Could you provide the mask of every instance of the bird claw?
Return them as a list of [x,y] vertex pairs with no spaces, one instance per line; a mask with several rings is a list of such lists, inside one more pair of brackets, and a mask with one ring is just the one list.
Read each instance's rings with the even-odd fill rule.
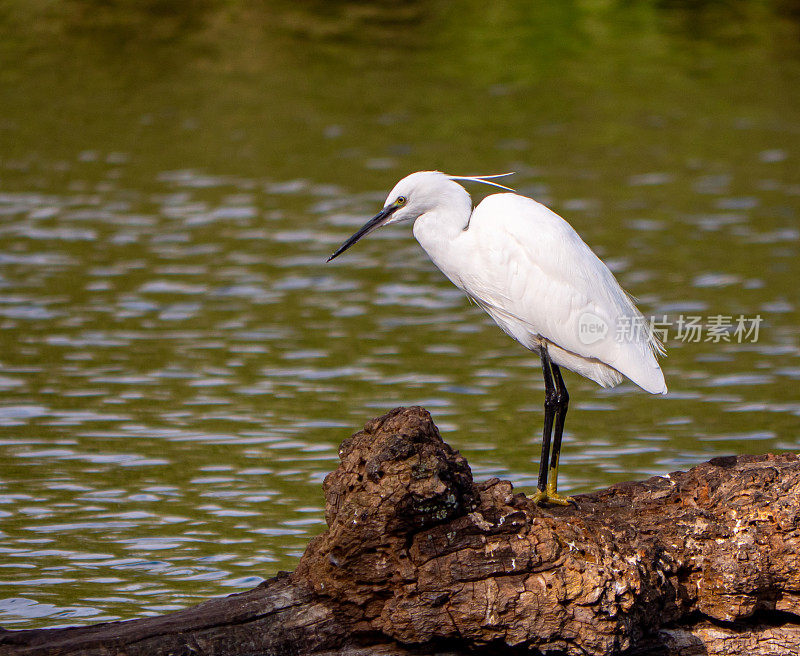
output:
[[541,505],[550,504],[564,506],[572,505],[576,508],[579,507],[577,502],[573,497],[567,496],[563,496],[548,487],[546,491],[538,490],[532,495],[528,497],[537,505]]

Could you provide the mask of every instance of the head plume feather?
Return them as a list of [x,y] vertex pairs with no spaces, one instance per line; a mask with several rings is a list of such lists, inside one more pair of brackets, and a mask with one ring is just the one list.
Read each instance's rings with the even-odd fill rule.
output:
[[509,191],[514,192],[514,189],[492,181],[493,179],[505,177],[515,174],[513,172],[509,172],[509,173],[479,176],[458,176],[448,175],[448,179],[455,181],[463,181],[480,183]]

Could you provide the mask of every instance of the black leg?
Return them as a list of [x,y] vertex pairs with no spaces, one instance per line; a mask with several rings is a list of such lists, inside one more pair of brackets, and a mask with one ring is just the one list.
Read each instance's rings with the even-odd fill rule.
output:
[[560,371],[560,367],[553,363],[551,367],[556,389],[556,404],[554,423],[554,431],[552,451],[550,458],[550,470],[549,474],[551,487],[553,492],[557,492],[557,480],[561,446],[564,424],[569,402],[569,396]]
[[545,387],[544,420],[540,466],[539,471],[538,488],[541,492],[545,492],[547,485],[547,481],[549,466],[549,458],[551,437],[552,433],[554,416],[556,410],[556,406],[555,402],[557,393],[553,382],[553,378],[551,372],[551,364],[546,344],[544,344],[540,352]]
[[[550,503],[560,505],[577,504],[574,499],[557,494],[557,477],[563,431],[569,401],[569,397],[558,365],[551,362],[547,348],[545,343],[540,352],[545,384],[545,411],[542,450],[537,492],[531,498],[538,504]],[[552,452],[549,450],[552,436]]]

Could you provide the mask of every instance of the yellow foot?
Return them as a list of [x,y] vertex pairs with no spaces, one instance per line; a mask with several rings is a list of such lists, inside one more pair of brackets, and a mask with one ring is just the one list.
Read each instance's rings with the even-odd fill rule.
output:
[[565,506],[574,505],[577,509],[578,505],[574,498],[567,496],[562,496],[548,486],[548,487],[545,491],[537,490],[533,495],[529,495],[529,498],[533,500],[535,504],[540,505],[551,504]]

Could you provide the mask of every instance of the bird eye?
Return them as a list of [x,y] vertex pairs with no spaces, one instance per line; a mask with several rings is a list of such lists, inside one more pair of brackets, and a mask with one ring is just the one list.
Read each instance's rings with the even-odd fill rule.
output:
[[403,196],[399,196],[395,201],[397,205],[403,205],[407,202],[407,198]]

